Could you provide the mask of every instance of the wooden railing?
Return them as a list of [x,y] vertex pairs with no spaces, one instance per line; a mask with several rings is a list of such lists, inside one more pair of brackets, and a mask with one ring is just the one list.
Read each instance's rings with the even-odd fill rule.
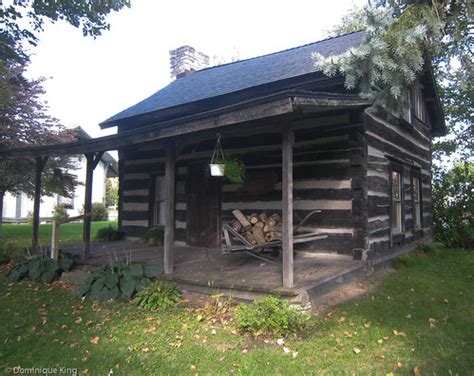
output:
[[70,217],[65,219],[52,222],[52,227],[51,250],[51,258],[57,262],[59,255],[59,247],[60,229],[60,225],[92,216],[90,212],[85,214],[73,217]]

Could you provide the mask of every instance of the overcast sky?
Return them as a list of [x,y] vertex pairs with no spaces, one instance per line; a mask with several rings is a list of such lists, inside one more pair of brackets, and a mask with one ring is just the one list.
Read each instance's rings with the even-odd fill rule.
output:
[[132,6],[108,17],[112,28],[96,39],[83,37],[81,31],[63,23],[50,24],[40,36],[40,43],[33,51],[29,74],[33,77],[45,76],[49,80],[44,84],[51,114],[68,127],[80,125],[95,138],[108,134],[111,130],[101,131],[98,123],[145,98],[170,82],[169,50],[184,45],[190,45],[212,57],[216,55],[228,59],[237,54],[240,59],[252,57],[317,41],[325,37],[324,31],[331,28],[355,4],[365,4],[368,0],[292,0],[248,0],[230,1],[220,0],[176,1],[132,0]]

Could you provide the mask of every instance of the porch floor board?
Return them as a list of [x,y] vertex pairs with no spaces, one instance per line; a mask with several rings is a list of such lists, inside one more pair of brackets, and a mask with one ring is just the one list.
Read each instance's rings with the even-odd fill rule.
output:
[[[303,290],[308,290],[356,271],[360,271],[366,263],[355,260],[348,256],[303,252],[298,252],[294,261],[295,286],[289,290],[282,287],[282,263],[273,263],[264,261],[242,252],[226,255],[222,254],[220,250],[199,248],[175,245],[174,250],[174,274],[164,277],[184,284],[204,287],[241,290],[260,293],[270,293],[275,292],[288,296],[297,295]],[[152,247],[139,242],[119,241],[121,242],[91,242],[90,258],[85,263],[91,266],[109,265],[118,259],[129,258],[133,261],[142,262],[163,262],[163,247]],[[62,245],[62,250],[79,256],[82,248],[81,244],[75,245]]]

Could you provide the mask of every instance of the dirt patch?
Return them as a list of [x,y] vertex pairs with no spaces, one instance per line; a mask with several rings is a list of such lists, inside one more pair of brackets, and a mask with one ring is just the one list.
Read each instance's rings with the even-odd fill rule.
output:
[[318,303],[313,305],[312,312],[317,315],[323,315],[330,311],[332,307],[358,298],[376,289],[379,284],[390,274],[396,270],[392,268],[386,268],[382,270],[371,274],[362,280],[357,282],[346,284],[337,289],[318,298]]

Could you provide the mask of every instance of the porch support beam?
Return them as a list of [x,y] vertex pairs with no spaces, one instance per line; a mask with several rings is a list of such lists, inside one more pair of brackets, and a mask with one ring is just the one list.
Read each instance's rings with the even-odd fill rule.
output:
[[92,208],[92,195],[93,173],[94,170],[100,161],[102,157],[104,152],[98,152],[94,153],[86,153],[85,156],[87,161],[86,168],[85,196],[84,203],[84,209],[83,232],[83,248],[82,259],[86,261],[89,257],[90,251],[91,225],[91,215],[90,215]]
[[42,187],[41,183],[42,177],[42,173],[49,157],[35,157],[35,190],[34,195],[33,218],[32,241],[32,249],[34,253],[37,250],[38,246],[39,226],[40,218],[40,211],[41,191]]
[[165,210],[165,221],[164,244],[164,274],[172,274],[174,266],[173,254],[174,238],[175,216],[175,168],[176,152],[174,142],[171,142],[166,151],[165,170],[165,197],[166,201]]
[[282,134],[282,218],[283,225],[282,240],[282,269],[283,287],[288,288],[292,288],[294,285],[293,249],[293,156],[294,134],[288,127],[284,127]]

